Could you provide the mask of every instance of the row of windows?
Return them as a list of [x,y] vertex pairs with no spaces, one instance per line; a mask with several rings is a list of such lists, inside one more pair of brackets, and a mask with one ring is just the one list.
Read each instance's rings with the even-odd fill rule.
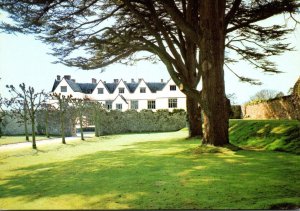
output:
[[[175,98],[171,98],[169,99],[168,100],[168,107],[171,108],[177,108],[178,104],[177,103],[177,99]],[[154,100],[148,100],[147,103],[147,108],[150,109],[156,109],[156,101]],[[134,109],[135,110],[139,109],[139,104],[137,100],[131,100],[131,104],[130,109]],[[105,103],[105,107],[109,110],[113,109],[112,108],[112,101],[106,101]],[[122,110],[122,104],[116,104],[116,109],[121,110]]]

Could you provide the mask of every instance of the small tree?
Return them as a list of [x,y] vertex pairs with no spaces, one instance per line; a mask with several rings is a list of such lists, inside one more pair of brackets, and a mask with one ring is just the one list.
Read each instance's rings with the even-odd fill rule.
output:
[[[21,91],[19,91],[12,85],[6,85],[6,87],[10,90],[8,91],[12,94],[12,98],[7,102],[7,106],[11,108],[11,113],[14,118],[20,117],[20,120],[19,118],[18,123],[24,123],[24,127],[25,137],[26,141],[29,141],[28,124],[29,117],[28,114],[28,104],[26,92],[21,89]],[[21,85],[22,84],[18,85],[21,86]]]
[[58,93],[54,93],[50,95],[50,96],[54,97],[58,102],[58,106],[57,110],[59,111],[60,117],[60,125],[61,131],[62,143],[65,144],[66,144],[65,137],[65,124],[66,112],[69,107],[69,103],[71,102],[72,95],[64,96],[66,95],[61,95],[61,93],[57,94]]
[[13,85],[7,86],[11,89],[9,90],[17,95],[16,96],[15,99],[17,103],[18,101],[23,102],[24,119],[26,123],[25,124],[25,128],[26,128],[25,132],[27,133],[26,138],[26,140],[29,140],[28,136],[27,123],[27,115],[31,122],[32,134],[32,148],[37,150],[36,141],[35,123],[36,117],[36,113],[37,111],[41,106],[45,99],[44,96],[46,95],[44,91],[43,90],[39,92],[35,92],[34,88],[30,86],[27,89],[25,84],[23,83],[18,86],[20,87],[21,91],[18,91]]
[[95,136],[98,137],[99,137],[101,132],[100,131],[100,118],[102,110],[103,112],[103,108],[102,104],[97,101],[89,101],[88,106],[88,110],[91,112],[88,112],[89,120],[90,122],[94,122],[95,128]]
[[83,130],[84,118],[84,114],[88,106],[87,105],[87,101],[89,101],[90,100],[86,98],[84,99],[78,99],[74,98],[76,99],[72,99],[72,103],[75,107],[76,113],[79,118],[80,130],[81,136],[81,140],[85,140],[84,137]]
[[275,98],[279,93],[278,91],[266,89],[264,89],[260,91],[255,94],[254,96],[250,97],[250,100],[253,101],[264,101]]
[[5,123],[5,118],[8,114],[6,110],[5,111],[4,106],[6,103],[8,101],[0,96],[0,139],[2,136],[2,129]]

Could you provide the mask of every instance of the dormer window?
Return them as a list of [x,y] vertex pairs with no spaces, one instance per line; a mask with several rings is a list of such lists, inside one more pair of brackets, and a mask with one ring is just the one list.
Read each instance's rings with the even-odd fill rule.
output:
[[61,86],[61,92],[67,92],[67,86]]
[[103,94],[104,93],[104,89],[102,88],[98,88],[98,94]]
[[124,88],[119,88],[119,93],[124,93]]
[[176,85],[170,85],[170,91],[176,91]]
[[146,93],[146,88],[145,87],[141,87],[140,89],[140,93]]

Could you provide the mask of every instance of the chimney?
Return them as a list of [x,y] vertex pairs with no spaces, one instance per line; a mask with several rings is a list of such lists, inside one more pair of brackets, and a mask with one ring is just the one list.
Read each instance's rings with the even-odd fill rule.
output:
[[163,81],[165,80],[161,79],[161,83],[165,82]]
[[104,84],[106,84],[106,81],[103,81]]
[[75,79],[71,79],[72,82],[73,80],[74,84],[76,82]]
[[60,81],[61,80],[61,76],[59,75],[57,75],[57,80]]
[[64,77],[66,80],[70,80],[71,79],[71,75],[64,75]]
[[138,82],[141,82],[142,80],[142,78],[140,78],[139,77]]
[[92,84],[96,84],[97,82],[98,81],[94,78],[92,78]]
[[114,83],[118,83],[118,79],[114,79]]
[[131,82],[131,83],[135,83],[134,79],[132,77]]

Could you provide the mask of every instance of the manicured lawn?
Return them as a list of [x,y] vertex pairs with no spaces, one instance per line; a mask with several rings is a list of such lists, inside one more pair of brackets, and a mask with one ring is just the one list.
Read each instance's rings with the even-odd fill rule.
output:
[[[25,138],[25,136],[2,136],[0,139],[0,145],[12,144],[17,143],[27,142]],[[45,136],[36,136],[36,139],[37,141],[40,140],[50,139]],[[29,137],[29,141],[32,141],[32,137],[30,135]],[[51,138],[53,138],[52,136]]]
[[199,140],[186,140],[187,131],[182,131],[167,133],[137,134],[107,136],[72,142],[66,145],[59,144],[43,145],[39,147],[39,151],[34,151],[28,148],[15,150],[0,150],[0,209],[176,209],[267,209],[275,206],[291,206],[300,205],[300,158],[297,154],[269,151],[249,151],[245,150],[233,151],[223,148],[216,148],[215,153],[198,153]]

